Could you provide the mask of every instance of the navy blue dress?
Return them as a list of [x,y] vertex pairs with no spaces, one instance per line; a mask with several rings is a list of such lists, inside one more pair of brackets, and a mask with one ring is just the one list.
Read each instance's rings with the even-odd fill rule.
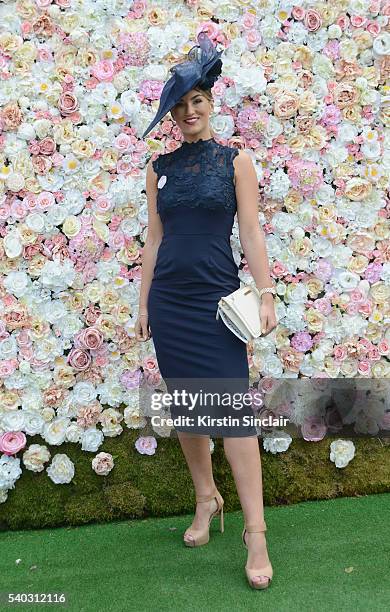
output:
[[[257,434],[253,421],[253,412],[248,401],[249,374],[246,344],[232,333],[216,315],[218,299],[241,287],[237,267],[229,244],[237,205],[235,193],[233,160],[238,153],[238,149],[222,145],[212,138],[189,143],[184,141],[180,147],[171,153],[161,155],[153,161],[153,167],[158,176],[157,207],[163,226],[163,237],[158,249],[154,273],[148,297],[149,323],[160,372],[170,392],[184,390],[204,396],[196,402],[179,402],[169,407],[172,418],[180,417],[176,430],[219,437],[230,436],[252,436]],[[219,401],[206,400],[205,392],[219,392]]]

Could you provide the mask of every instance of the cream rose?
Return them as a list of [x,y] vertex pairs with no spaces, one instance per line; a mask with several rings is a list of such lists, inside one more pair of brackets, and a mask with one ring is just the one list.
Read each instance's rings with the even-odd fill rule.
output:
[[367,180],[361,177],[353,177],[346,183],[345,190],[345,194],[350,200],[357,201],[362,201],[368,197],[371,193],[372,189],[372,184]]

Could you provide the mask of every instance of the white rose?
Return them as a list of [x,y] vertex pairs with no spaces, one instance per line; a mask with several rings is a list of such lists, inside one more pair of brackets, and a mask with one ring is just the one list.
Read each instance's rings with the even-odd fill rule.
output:
[[35,133],[34,126],[29,123],[27,123],[23,122],[18,128],[17,132],[18,138],[28,141],[34,139],[36,134]]
[[13,230],[6,235],[3,240],[4,249],[7,256],[11,259],[17,258],[21,255],[23,251],[23,246],[19,234],[17,230]]
[[351,460],[355,454],[355,447],[352,441],[348,441],[339,439],[334,441],[330,444],[330,460],[335,463],[335,466],[339,468],[345,467]]
[[265,435],[263,439],[263,446],[264,450],[268,451],[274,454],[281,452],[285,452],[289,447],[292,441],[291,436],[286,432],[280,431],[276,431],[269,435]]
[[25,413],[21,410],[18,410],[6,413],[5,413],[2,419],[2,427],[5,432],[20,431],[24,430],[25,420]]
[[46,215],[46,219],[55,226],[61,225],[65,219],[68,213],[66,207],[55,204],[51,206]]
[[64,454],[56,454],[53,458],[52,462],[46,471],[47,471],[48,475],[55,484],[62,484],[71,482],[74,476],[75,471],[73,462]]
[[3,454],[0,458],[0,491],[5,489],[9,489],[14,488],[14,484],[17,479],[21,476],[22,472],[20,465],[20,459],[15,457],[10,456]]
[[97,392],[93,384],[89,382],[84,381],[80,381],[74,385],[73,390],[73,395],[74,401],[80,404],[84,404],[86,405],[90,403],[97,398]]
[[73,215],[69,215],[64,221],[62,225],[62,231],[68,238],[72,238],[76,236],[80,232],[81,228],[81,222],[79,218]]
[[224,115],[218,114],[212,121],[212,126],[213,130],[219,138],[228,139],[233,135],[234,131],[234,121],[231,115]]
[[65,289],[73,284],[76,274],[73,262],[67,259],[62,262],[59,258],[55,258],[54,261],[47,261],[41,270],[40,281],[43,286],[55,290]]
[[83,430],[77,423],[78,422],[71,422],[68,427],[66,431],[66,435],[65,437],[66,441],[73,443],[78,443],[80,440]]
[[37,412],[25,410],[25,419],[24,432],[31,436],[41,434],[45,425],[45,421],[42,416],[42,415]]
[[373,45],[373,49],[376,54],[380,56],[390,55],[390,33],[386,31],[382,31],[374,38]]
[[313,67],[312,69],[315,75],[318,75],[327,81],[331,80],[334,76],[335,70],[331,59],[330,59],[324,55],[317,53],[313,59]]
[[[76,215],[80,213],[84,209],[85,205],[85,198],[79,190],[73,189],[65,191],[65,197],[63,202],[69,214]],[[83,163],[83,172],[86,173],[87,169],[88,162],[92,163],[94,169],[91,176],[95,176],[98,171],[98,165],[96,165],[96,160],[86,160]]]
[[16,340],[14,336],[10,336],[0,341],[0,359],[11,359],[16,358],[18,352]]
[[4,284],[5,288],[11,293],[15,296],[19,298],[23,296],[26,292],[26,290],[31,281],[26,273],[21,271],[20,272],[14,271],[16,272],[12,272],[5,277]]
[[42,233],[45,227],[45,218],[44,214],[38,212],[34,212],[27,215],[25,222],[26,226],[31,230],[36,233]]
[[335,197],[335,193],[333,188],[332,186],[327,184],[323,184],[316,192],[315,197],[317,204],[322,206],[329,203],[334,201]]
[[32,122],[32,125],[38,138],[42,139],[49,135],[52,127],[52,123],[47,119],[42,118]]
[[120,102],[122,106],[123,111],[127,116],[130,119],[134,117],[139,114],[141,108],[141,104],[136,93],[132,90],[128,90],[123,92],[120,96]]
[[7,178],[5,182],[5,183],[9,190],[13,192],[17,192],[21,190],[25,187],[25,179],[21,173],[13,172]]
[[366,159],[373,160],[377,160],[380,158],[381,154],[381,147],[379,141],[375,140],[376,141],[367,142],[361,145],[360,149],[361,151],[364,155]]
[[131,429],[140,429],[146,426],[147,422],[144,416],[142,416],[139,407],[133,406],[127,406],[124,410],[124,420],[127,426]]
[[358,53],[358,47],[357,43],[353,40],[348,38],[345,38],[340,41],[339,49],[340,55],[345,61],[351,62],[355,60]]
[[31,444],[29,448],[25,451],[22,457],[24,465],[28,469],[34,472],[39,472],[43,471],[44,467],[44,463],[50,461],[50,453],[46,446],[37,444]]
[[85,451],[96,452],[103,442],[104,440],[104,436],[101,430],[99,430],[95,427],[91,427],[81,433],[81,448]]
[[66,431],[70,423],[70,419],[63,417],[56,418],[51,422],[45,424],[42,434],[42,436],[47,443],[51,445],[58,445],[62,444],[65,440],[66,435]]
[[336,168],[338,166],[347,159],[348,155],[348,150],[344,147],[343,147],[336,143],[331,144],[325,155],[326,160],[332,168]]
[[358,128],[350,123],[344,123],[346,124],[341,124],[338,130],[338,134],[337,141],[341,144],[349,143],[354,141],[358,135]]
[[249,67],[246,68],[241,66],[240,67],[237,77],[236,85],[237,89],[241,95],[254,95],[262,93],[266,90],[267,82],[262,69],[258,66],[255,67],[257,68]]
[[342,33],[342,31],[339,25],[335,24],[331,24],[328,28],[328,31],[327,31],[329,39],[338,39],[341,37]]

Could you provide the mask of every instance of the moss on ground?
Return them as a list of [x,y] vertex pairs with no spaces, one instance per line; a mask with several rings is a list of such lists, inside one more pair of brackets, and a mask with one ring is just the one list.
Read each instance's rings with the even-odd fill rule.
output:
[[[70,443],[55,447],[48,447],[52,455],[65,452],[75,464],[75,478],[70,484],[55,485],[45,472],[33,473],[24,468],[22,476],[8,493],[8,500],[0,506],[0,530],[9,530],[75,525],[119,519],[177,515],[194,512],[195,498],[191,479],[178,439],[157,438],[158,447],[154,456],[140,455],[133,446],[140,433],[135,430],[125,430],[119,438],[106,438],[99,450],[112,453],[116,465],[107,477],[96,475],[90,464],[96,453],[89,453]],[[310,443],[295,438],[288,451],[274,455],[263,450],[260,438],[264,492],[264,502],[266,506],[297,503],[301,501],[333,498],[339,496],[356,496],[390,491],[390,446],[377,438],[359,438],[354,440],[356,455],[349,465],[342,469],[337,468],[329,459],[330,445],[333,438],[329,437],[320,442]],[[225,499],[225,511],[240,510],[240,505],[230,467],[225,457],[222,439],[216,439],[212,458],[216,483]],[[35,436],[30,442],[42,443],[40,436]]]

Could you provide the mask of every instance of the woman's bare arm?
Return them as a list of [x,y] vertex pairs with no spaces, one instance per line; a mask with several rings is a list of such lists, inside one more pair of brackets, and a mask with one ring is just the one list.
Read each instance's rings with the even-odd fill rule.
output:
[[266,249],[265,239],[263,231],[259,223],[258,214],[258,181],[256,173],[251,157],[244,151],[240,151],[239,155],[234,159],[235,175],[235,185],[237,204],[237,212],[240,242],[251,273],[258,287],[267,287],[274,286],[270,273],[268,255]]
[[157,212],[157,208],[156,204],[157,198],[157,174],[155,173],[150,159],[147,165],[146,180],[146,190],[148,209],[148,227],[147,236],[143,250],[142,257],[142,274],[140,292],[139,309],[141,313],[147,311],[147,301],[155,266],[158,248],[162,239],[163,233],[163,227],[160,217]]

